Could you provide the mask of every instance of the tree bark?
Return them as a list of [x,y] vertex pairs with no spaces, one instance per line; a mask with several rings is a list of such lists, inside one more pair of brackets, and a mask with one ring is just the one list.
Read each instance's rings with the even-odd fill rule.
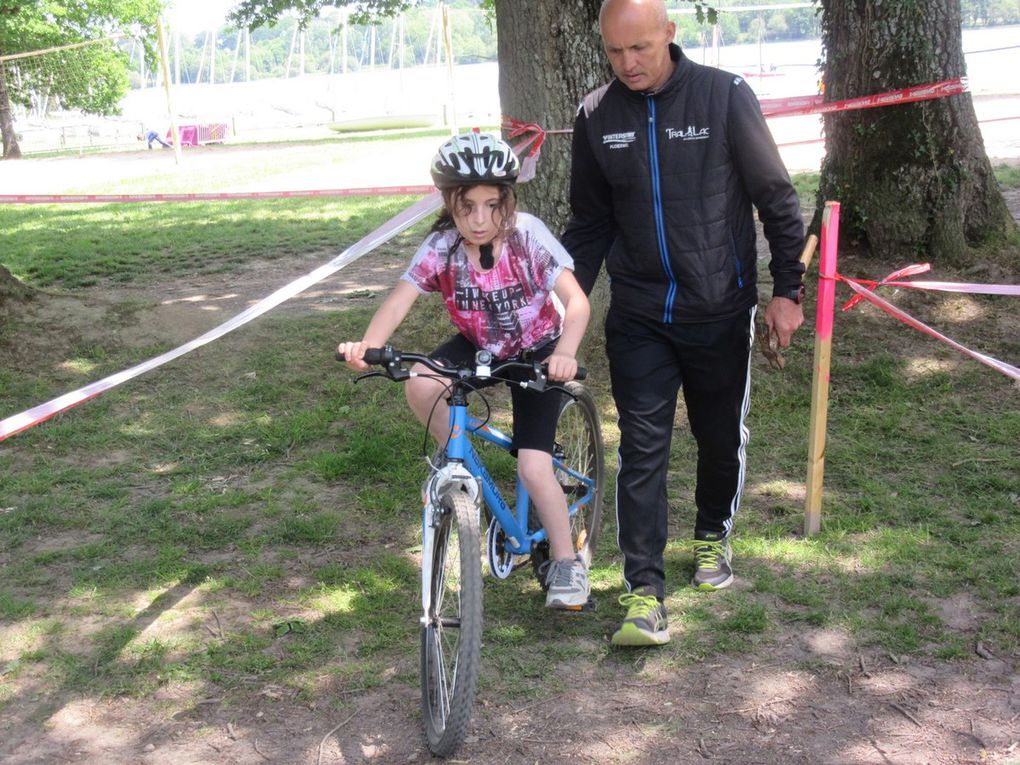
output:
[[2,134],[3,153],[2,159],[14,159],[21,158],[22,154],[17,140],[6,82],[3,64],[0,62],[0,134]]
[[[536,123],[546,130],[571,130],[578,103],[584,95],[613,76],[602,48],[597,22],[600,0],[496,0],[495,5],[498,34],[499,92],[504,117]],[[550,134],[543,145],[535,180],[520,187],[521,207],[544,220],[554,233],[561,232],[569,213],[570,132]]]
[[[823,162],[817,210],[822,210],[825,199],[841,202],[841,229],[849,241],[858,241],[879,257],[897,261],[921,258],[963,265],[967,247],[1001,239],[1014,226],[988,160],[969,92],[923,102],[833,113],[825,116],[826,157]],[[965,76],[959,0],[822,0],[822,24],[827,101],[837,101]]]
[[4,266],[0,265],[0,322],[4,319],[5,315],[12,312],[15,308],[14,304],[22,302],[33,295],[33,291],[13,276]]

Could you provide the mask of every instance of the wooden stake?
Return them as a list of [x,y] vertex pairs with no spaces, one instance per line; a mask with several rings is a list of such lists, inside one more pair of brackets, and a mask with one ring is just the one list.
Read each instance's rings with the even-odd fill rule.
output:
[[826,202],[821,224],[821,250],[819,264],[819,281],[816,314],[816,327],[809,434],[809,448],[806,493],[804,533],[809,536],[818,533],[820,529],[828,398],[830,377],[831,347],[834,311],[839,209],[839,202]]
[[174,154],[176,164],[181,164],[181,150],[179,133],[176,121],[175,107],[173,97],[164,27],[164,20],[160,15],[157,19],[157,41],[159,50],[160,64],[164,86]]
[[810,234],[806,240],[804,248],[800,257],[800,261],[805,265],[805,273],[809,268],[819,241],[817,236],[814,234]]

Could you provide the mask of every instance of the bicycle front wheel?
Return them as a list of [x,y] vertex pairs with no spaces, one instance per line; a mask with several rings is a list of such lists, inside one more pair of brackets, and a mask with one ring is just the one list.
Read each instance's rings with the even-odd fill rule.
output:
[[474,505],[467,494],[455,490],[442,499],[440,525],[433,540],[431,581],[422,584],[430,588],[430,606],[421,630],[421,683],[424,726],[428,747],[433,754],[443,757],[452,755],[462,742],[468,730],[479,671],[482,618],[481,567],[478,523]]

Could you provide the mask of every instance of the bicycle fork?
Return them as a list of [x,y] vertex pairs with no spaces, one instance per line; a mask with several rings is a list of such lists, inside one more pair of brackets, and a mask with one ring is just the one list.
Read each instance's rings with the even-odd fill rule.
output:
[[432,601],[431,583],[433,565],[435,561],[435,535],[443,520],[443,514],[450,511],[443,508],[442,498],[449,492],[462,491],[468,495],[475,509],[474,523],[479,524],[481,493],[476,479],[461,462],[448,462],[432,473],[425,483],[422,493],[423,504],[421,582],[422,611],[421,622],[425,626],[431,613]]

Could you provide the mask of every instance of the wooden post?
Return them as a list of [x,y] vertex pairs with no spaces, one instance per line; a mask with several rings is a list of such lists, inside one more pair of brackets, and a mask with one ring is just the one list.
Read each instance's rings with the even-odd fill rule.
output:
[[448,100],[447,123],[450,127],[452,136],[458,133],[455,97],[454,76],[454,60],[452,44],[452,32],[449,14],[449,6],[445,3],[439,3],[442,10],[443,42],[446,56],[448,85]]
[[178,130],[176,122],[175,108],[173,100],[166,41],[164,31],[164,19],[160,16],[157,20],[157,40],[160,57],[160,63],[165,91],[175,158],[175,162],[179,165],[182,157]]
[[816,325],[809,435],[809,448],[806,493],[804,533],[809,536],[818,533],[820,529],[828,398],[830,375],[831,349],[834,310],[839,210],[839,202],[826,202],[822,218],[819,265],[819,276],[816,312]]
[[800,257],[800,260],[805,267],[805,274],[810,267],[816,249],[818,245],[818,238],[815,234],[811,234],[806,238],[805,246]]

